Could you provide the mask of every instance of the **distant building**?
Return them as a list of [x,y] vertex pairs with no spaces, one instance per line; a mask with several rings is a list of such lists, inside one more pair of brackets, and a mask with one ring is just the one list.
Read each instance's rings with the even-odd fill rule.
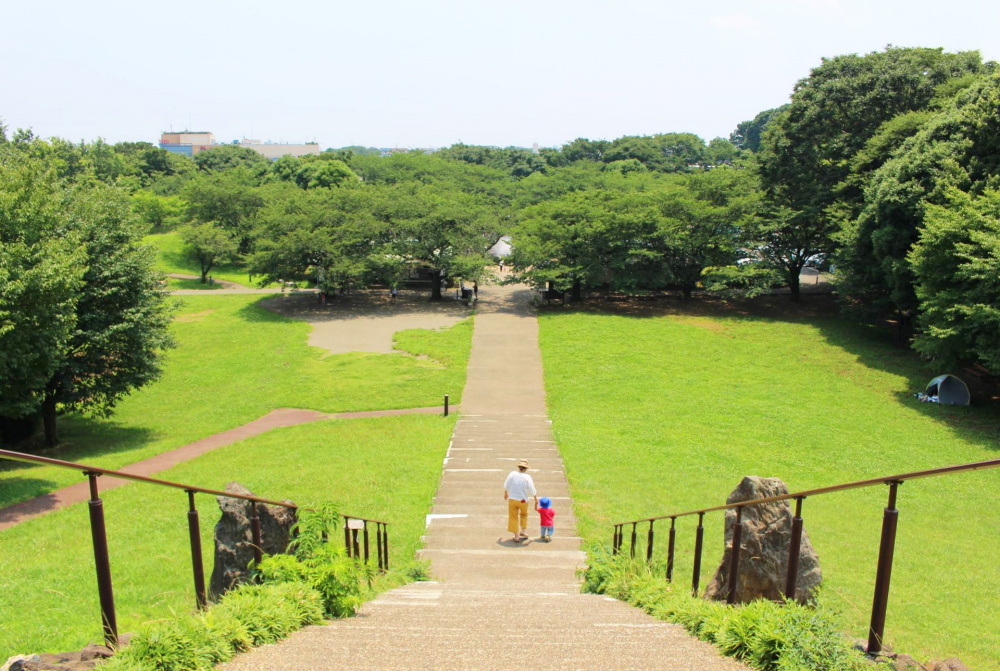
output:
[[160,147],[170,152],[192,156],[215,145],[215,139],[213,134],[209,132],[191,132],[169,133],[165,132],[161,134]]
[[213,134],[209,132],[163,132],[159,144],[160,148],[168,151],[193,157],[202,151],[223,146],[239,146],[255,150],[270,160],[275,160],[286,155],[296,156],[317,155],[321,153],[318,143],[292,144],[264,142],[254,139],[245,139],[225,144],[217,144]]

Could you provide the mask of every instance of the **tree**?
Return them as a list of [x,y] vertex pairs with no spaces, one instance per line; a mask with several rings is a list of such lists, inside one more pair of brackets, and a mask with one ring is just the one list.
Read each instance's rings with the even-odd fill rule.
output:
[[502,235],[501,224],[494,204],[487,198],[438,185],[420,188],[398,187],[393,192],[400,205],[391,224],[391,251],[409,267],[423,267],[431,273],[431,300],[442,299],[441,284],[445,278],[481,279],[487,262],[486,251]]
[[238,244],[239,252],[245,254],[250,250],[253,230],[257,213],[265,205],[265,200],[260,190],[247,182],[246,173],[237,168],[224,173],[202,176],[190,182],[182,192],[182,196],[187,203],[187,216],[196,223],[206,223],[210,222],[226,231]]
[[148,225],[152,231],[158,232],[168,228],[179,221],[182,214],[185,210],[186,204],[179,196],[158,195],[144,188],[132,194],[131,198],[134,211],[142,222]]
[[118,402],[132,391],[156,379],[161,374],[164,351],[174,345],[168,330],[173,308],[162,282],[162,274],[155,269],[156,252],[152,246],[142,244],[143,231],[132,214],[127,194],[120,189],[98,185],[75,188],[65,209],[70,228],[78,232],[86,258],[86,267],[75,303],[76,326],[66,348],[66,355],[61,365],[48,382],[42,408],[47,445],[57,445],[56,412],[80,411],[108,417]]
[[238,250],[238,245],[228,232],[219,227],[213,222],[188,225],[180,231],[188,253],[197,260],[199,264],[202,283],[207,283],[208,274],[217,263],[229,263],[236,259]]
[[0,420],[22,418],[36,413],[44,400],[48,383],[66,360],[69,343],[78,324],[74,307],[82,284],[86,261],[78,233],[67,226],[59,208],[61,191],[52,174],[39,163],[0,148]]
[[1000,278],[1000,192],[989,188],[979,197],[950,188],[945,205],[927,205],[919,239],[908,255],[913,270],[921,311],[918,323],[920,327],[913,346],[925,356],[934,358],[946,365],[965,365],[979,361],[994,372],[1000,371]]
[[720,167],[711,171],[691,174],[656,195],[658,208],[662,216],[661,230],[666,268],[674,285],[681,290],[685,299],[690,298],[693,290],[701,284],[706,267],[735,266],[738,235],[741,227],[756,208],[757,191],[753,176],[746,170]]
[[787,244],[786,249],[765,249],[767,257],[784,260],[782,267],[788,272],[792,300],[799,300],[797,266],[803,254],[835,252],[835,237],[842,223],[833,205],[843,196],[840,187],[850,172],[850,161],[885,122],[905,112],[923,109],[934,99],[939,85],[983,68],[978,52],[947,54],[940,49],[904,49],[891,47],[865,56],[849,55],[827,59],[796,85],[790,104],[768,122],[758,154],[761,178],[769,213],[757,228],[768,237],[758,241],[759,246]]
[[367,187],[356,189],[317,189],[305,191],[295,190],[271,200],[262,212],[259,221],[260,232],[255,250],[248,260],[249,270],[259,277],[262,284],[284,279],[312,280],[321,291],[332,292],[339,288],[363,287],[377,281],[394,281],[402,271],[401,259],[392,253],[387,241],[391,216],[385,216],[395,208],[394,202],[381,198],[385,187]]
[[303,160],[294,173],[294,180],[302,189],[335,187],[345,184],[352,184],[358,182],[359,178],[355,172],[342,161],[337,159],[327,160]]
[[261,154],[253,149],[236,145],[222,145],[201,151],[194,156],[194,162],[201,171],[212,173],[223,172],[238,168],[243,168],[258,179],[268,172],[270,165],[269,160]]
[[[927,204],[945,204],[951,187],[978,194],[993,184],[1000,172],[1000,143],[997,138],[1000,128],[995,112],[1000,96],[1000,75],[983,76],[959,93],[943,110],[924,120],[904,118],[887,126],[885,132],[903,136],[899,146],[883,163],[873,170],[863,189],[864,200],[858,216],[845,229],[843,236],[844,249],[839,256],[842,292],[861,308],[876,314],[895,313],[902,327],[906,326],[920,308],[908,255],[918,236]],[[909,131],[919,121],[915,132]]]
[[738,149],[745,150],[755,153],[760,150],[762,133],[775,115],[783,111],[787,105],[782,107],[766,110],[759,113],[751,120],[744,121],[738,124],[735,130],[730,134],[729,142]]
[[142,230],[133,216],[126,191],[90,181],[68,186],[60,183],[44,163],[17,151],[0,155],[0,386],[0,415],[22,417],[41,411],[48,446],[57,444],[56,411],[82,411],[107,416],[123,396],[159,375],[163,350],[172,344],[167,331],[170,313],[160,274],[154,270],[155,251],[141,244]]

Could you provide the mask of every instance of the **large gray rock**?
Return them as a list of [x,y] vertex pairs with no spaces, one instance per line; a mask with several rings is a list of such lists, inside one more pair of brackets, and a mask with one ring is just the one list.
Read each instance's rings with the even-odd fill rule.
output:
[[[739,603],[746,603],[761,598],[776,600],[783,599],[787,573],[793,511],[787,500],[744,507],[742,515],[742,534],[737,583],[737,595]],[[811,601],[822,579],[818,556],[810,542],[807,533],[803,530],[800,552],[795,600],[804,603]],[[727,599],[733,534],[736,517],[736,510],[727,510],[725,525],[725,550],[721,563],[705,592],[705,598],[719,600]],[[731,503],[788,494],[788,488],[780,479],[747,476],[726,500]]]
[[[246,581],[249,575],[248,566],[254,558],[251,521],[251,502],[243,499],[224,497],[217,497],[222,516],[215,527],[215,562],[210,581],[210,593],[216,598],[235,586]],[[287,552],[292,526],[296,520],[294,509],[258,503],[258,515],[261,527],[262,549],[265,554],[278,554]],[[237,482],[229,482],[224,491],[253,496],[251,491]]]

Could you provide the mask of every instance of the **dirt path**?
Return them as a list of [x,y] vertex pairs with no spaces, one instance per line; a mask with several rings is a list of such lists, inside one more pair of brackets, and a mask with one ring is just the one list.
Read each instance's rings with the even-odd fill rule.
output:
[[[392,416],[406,414],[434,414],[443,412],[441,407],[328,414],[311,410],[282,408],[274,410],[256,420],[230,430],[213,435],[178,448],[117,469],[130,474],[150,476],[208,452],[263,433],[270,430],[330,419],[347,419]],[[85,481],[0,509],[0,531],[60,508],[89,500],[89,484]],[[130,481],[111,477],[103,477],[101,481],[101,492],[125,485]]]

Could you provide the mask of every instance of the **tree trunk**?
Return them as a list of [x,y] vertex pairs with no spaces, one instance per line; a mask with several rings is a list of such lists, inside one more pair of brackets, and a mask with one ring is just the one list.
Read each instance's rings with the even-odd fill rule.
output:
[[440,270],[432,271],[432,291],[431,300],[435,301],[442,300],[441,282],[442,274]]
[[572,287],[572,292],[571,297],[573,301],[582,301],[582,287],[580,279],[574,279]]
[[53,448],[58,445],[58,438],[56,418],[56,402],[54,394],[47,394],[42,404],[42,415],[46,447]]
[[685,285],[682,289],[682,294],[683,300],[690,300],[692,296],[692,289]]
[[797,269],[789,269],[789,276],[790,300],[793,302],[800,302],[800,280],[801,266]]

